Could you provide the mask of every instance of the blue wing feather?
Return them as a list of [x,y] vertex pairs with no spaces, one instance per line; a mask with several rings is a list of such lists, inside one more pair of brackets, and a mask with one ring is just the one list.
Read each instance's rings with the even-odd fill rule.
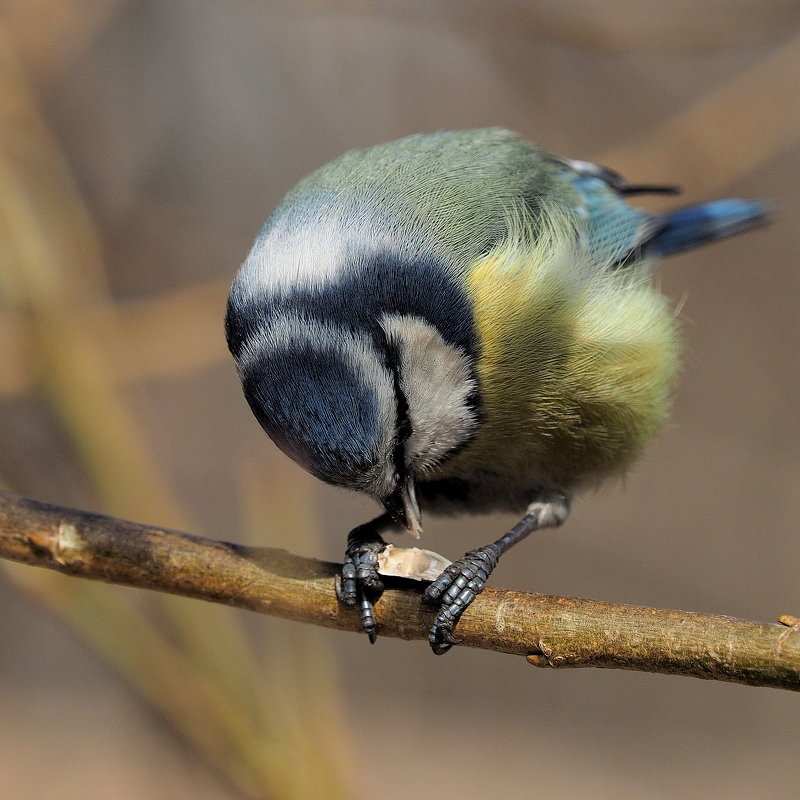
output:
[[579,197],[577,212],[586,222],[586,244],[595,259],[612,265],[622,262],[654,236],[664,225],[662,218],[647,213],[628,204],[619,193],[600,177],[576,175],[570,179]]
[[586,244],[595,258],[610,264],[621,264],[633,254],[646,253],[662,256],[669,255],[759,226],[767,220],[768,205],[759,201],[732,199],[717,200],[681,209],[662,215],[653,215],[629,205],[624,198],[629,191],[674,191],[673,187],[630,187],[618,173],[588,162],[559,159],[563,169],[562,173],[570,182],[577,194],[576,214],[584,219]]
[[753,228],[764,223],[768,214],[768,207],[766,203],[758,201],[735,199],[722,199],[674,211],[664,217],[663,227],[650,241],[650,246],[661,255],[668,255]]

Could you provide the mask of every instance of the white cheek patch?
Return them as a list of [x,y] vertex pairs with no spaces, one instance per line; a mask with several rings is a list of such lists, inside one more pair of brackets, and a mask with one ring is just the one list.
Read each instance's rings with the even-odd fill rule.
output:
[[306,226],[300,231],[292,229],[293,220],[291,216],[276,219],[266,232],[259,236],[241,268],[237,279],[242,287],[254,296],[299,287],[318,287],[332,282],[343,270],[346,262],[344,256],[345,247],[340,224],[335,220],[318,220],[315,224]]
[[414,472],[424,472],[433,468],[451,451],[467,442],[478,427],[478,417],[475,409],[470,406],[469,399],[476,389],[468,356],[461,350],[447,343],[435,327],[418,317],[399,315],[383,315],[381,323],[389,341],[398,349],[400,357],[400,384],[407,401],[412,432],[406,444],[405,457],[407,466]]
[[280,212],[259,235],[237,276],[238,287],[252,298],[300,289],[318,290],[330,285],[358,266],[368,253],[390,248],[392,243],[386,231],[386,224],[381,224],[368,210],[354,207],[342,210],[311,203],[297,209]]

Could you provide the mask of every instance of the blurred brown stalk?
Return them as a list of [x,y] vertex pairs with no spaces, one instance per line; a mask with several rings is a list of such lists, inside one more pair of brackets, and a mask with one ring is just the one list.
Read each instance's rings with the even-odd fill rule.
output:
[[[220,342],[219,321],[207,311],[208,291],[201,287],[184,298],[169,301],[182,329],[195,322],[191,345],[164,329],[158,301],[121,318],[107,290],[99,237],[59,147],[38,110],[36,98],[7,31],[0,26],[0,208],[0,261],[5,265],[2,276],[4,349],[15,357],[3,360],[3,392],[42,392],[55,411],[105,509],[162,520],[171,525],[192,524],[154,460],[143,431],[128,406],[122,381],[137,382],[143,364],[158,375],[158,356],[169,349],[136,339],[155,327],[156,342],[172,344],[170,372],[180,360],[192,368],[208,357],[199,334],[213,318]],[[331,734],[335,693],[328,680],[314,670],[316,642],[286,643],[265,667],[256,662],[237,618],[229,609],[201,607],[173,597],[159,600],[159,617],[168,621],[167,630],[132,600],[103,586],[82,585],[26,570],[4,569],[6,575],[74,627],[166,717],[204,759],[246,795],[265,798],[346,797],[340,723]],[[48,33],[63,38],[61,51],[71,54],[113,9],[113,3],[96,8],[97,18],[79,4],[38,3],[52,7],[49,21],[72,22]],[[287,702],[287,696],[301,692],[317,699],[314,705]]]

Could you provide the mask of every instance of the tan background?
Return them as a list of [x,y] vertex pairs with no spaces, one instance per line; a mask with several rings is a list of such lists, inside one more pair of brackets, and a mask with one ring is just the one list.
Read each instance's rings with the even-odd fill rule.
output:
[[[51,208],[40,236],[61,236],[59,225],[94,226],[101,250],[78,238],[55,247],[57,268],[74,272],[39,309],[66,303],[68,319],[108,305],[104,279],[123,316],[121,346],[82,322],[108,370],[137,430],[137,443],[161,484],[190,512],[194,531],[241,541],[245,503],[254,515],[274,481],[312,507],[321,527],[317,541],[265,523],[263,541],[338,561],[347,531],[373,512],[366,501],[307,481],[266,441],[246,407],[222,339],[225,289],[268,211],[300,176],[346,149],[429,130],[504,124],[562,154],[605,161],[636,182],[677,182],[689,201],[720,195],[771,198],[776,221],[765,230],[673,259],[659,275],[663,290],[681,306],[687,353],[673,423],[625,483],[579,502],[567,527],[521,545],[497,568],[494,585],[638,604],[712,612],[770,621],[782,612],[800,614],[800,507],[798,317],[800,294],[800,8],[794,0],[582,2],[262,2],[206,0],[60,2],[9,0],[2,7],[2,146],[22,188]],[[795,694],[667,677],[591,670],[554,673],[532,669],[521,659],[461,649],[435,659],[425,645],[319,632],[319,666],[341,690],[341,708],[324,736],[343,741],[342,767],[355,797],[606,797],[625,798],[794,796],[800,709]],[[0,574],[0,793],[3,797],[228,798],[242,796],[67,627]],[[7,261],[1,278],[0,477],[13,490],[43,499],[165,523],[165,503],[117,497],[127,472],[98,480],[71,413],[54,401],[30,337],[30,302],[16,262]],[[511,518],[428,522],[426,544],[453,557],[501,532]],[[295,637],[294,626],[241,613],[255,641],[267,630],[272,649]],[[56,211],[60,191],[83,200],[89,216],[76,221]],[[91,407],[95,391],[79,382],[71,395]],[[315,697],[301,690],[296,701],[313,718]],[[6,207],[0,221],[18,231],[19,218]],[[260,662],[266,676],[271,674],[273,649]],[[69,377],[83,374],[56,354]]]

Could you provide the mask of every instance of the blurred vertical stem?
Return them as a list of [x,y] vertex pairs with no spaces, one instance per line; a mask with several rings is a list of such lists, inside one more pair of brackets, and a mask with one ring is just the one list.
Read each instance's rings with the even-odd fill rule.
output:
[[258,743],[250,728],[239,719],[237,712],[211,676],[198,671],[187,654],[161,634],[120,592],[99,584],[65,580],[60,576],[47,580],[37,571],[20,569],[11,564],[5,571],[32,596],[56,610],[111,664],[121,672],[143,697],[170,720],[177,730],[241,791],[251,795],[272,797],[273,793],[263,793],[265,781],[256,780],[247,764],[241,764],[243,751],[251,758],[249,751]]
[[[121,516],[191,529],[196,527],[172,496],[137,424],[112,377],[114,356],[125,346],[119,330],[100,343],[82,328],[77,310],[97,305],[111,308],[99,238],[66,163],[41,116],[8,36],[0,25],[0,178],[0,260],[3,277],[0,287],[8,302],[28,315],[32,338],[29,354],[40,385],[62,423],[106,510]],[[80,582],[68,586],[56,576],[30,576],[12,568],[6,572],[78,629],[152,703],[171,719],[178,730],[241,790],[260,797],[302,797],[299,772],[281,771],[275,756],[287,726],[275,707],[266,715],[257,699],[264,694],[265,681],[256,666],[234,611],[161,595],[159,602],[180,640],[175,644],[117,591]],[[320,787],[315,797],[344,797]]]
[[[336,687],[335,662],[324,640],[326,633],[308,626],[281,625],[278,633],[272,626],[258,626],[263,641],[264,661],[268,658],[275,680],[262,684],[263,692],[259,708],[282,709],[280,716],[286,724],[285,743],[289,748],[283,759],[276,759],[276,767],[293,775],[287,776],[287,785],[293,780],[297,798],[350,798],[349,776],[344,769],[353,762],[346,718]],[[320,527],[317,517],[311,477],[292,463],[287,463],[281,457],[280,469],[267,462],[246,462],[239,476],[241,525],[246,541],[255,545],[319,552],[318,532]]]

